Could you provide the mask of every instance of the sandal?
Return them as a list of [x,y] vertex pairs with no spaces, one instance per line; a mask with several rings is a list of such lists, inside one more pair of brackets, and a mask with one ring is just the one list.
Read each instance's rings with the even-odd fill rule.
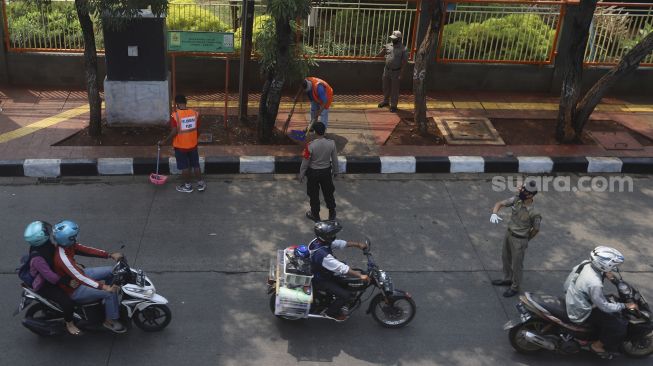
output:
[[590,352],[596,355],[602,359],[612,360],[615,356],[615,354],[607,351],[599,351],[595,350],[592,346],[592,344],[590,344],[588,348]]

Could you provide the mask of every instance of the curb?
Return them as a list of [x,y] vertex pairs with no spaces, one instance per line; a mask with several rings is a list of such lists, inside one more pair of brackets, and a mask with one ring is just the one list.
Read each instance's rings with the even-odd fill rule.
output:
[[[529,173],[536,174],[559,173],[616,173],[653,174],[653,157],[558,157],[536,156],[500,157],[465,156],[436,157],[432,156],[339,156],[339,173],[361,174],[430,173]],[[25,177],[54,178],[64,176],[148,175],[156,170],[156,158],[101,158],[99,159],[46,159],[0,160],[0,177]],[[216,157],[200,157],[201,171],[206,174],[295,174],[299,172],[302,158],[298,156],[240,156],[220,156]],[[174,157],[161,161],[159,168],[160,174],[179,174]]]

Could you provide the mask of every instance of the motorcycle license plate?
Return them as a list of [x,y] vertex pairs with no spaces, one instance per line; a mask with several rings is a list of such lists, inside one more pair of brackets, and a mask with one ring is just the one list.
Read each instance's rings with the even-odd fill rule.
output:
[[531,318],[531,314],[521,302],[515,305],[520,315],[522,323],[530,319]]

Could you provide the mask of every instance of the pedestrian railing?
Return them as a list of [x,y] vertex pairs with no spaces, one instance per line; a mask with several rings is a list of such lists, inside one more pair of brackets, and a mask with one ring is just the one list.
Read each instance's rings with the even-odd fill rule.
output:
[[[551,64],[554,60],[567,0],[445,0],[446,11],[441,24],[436,55],[437,62],[448,63],[457,62],[527,64]],[[400,30],[404,36],[403,42],[411,49],[411,59],[416,47],[415,38],[421,0],[334,0],[315,2],[308,19],[299,20],[303,30],[296,38],[312,48],[317,59],[373,59],[382,57],[380,52],[392,31]],[[83,52],[83,39],[73,0],[54,0],[47,2],[24,0],[2,0],[5,19],[5,43],[8,50],[15,52]],[[653,4],[607,3],[598,3],[585,54],[585,63],[589,65],[613,65],[641,39],[653,30]],[[242,0],[170,0],[166,21],[168,31],[235,31],[235,54],[240,52],[240,15]],[[255,7],[253,39],[255,44],[263,22],[270,17],[266,13],[266,5],[257,0]],[[100,20],[94,18],[96,46],[101,51],[104,43]],[[649,55],[642,64],[653,65],[653,55]]]
[[362,59],[382,57],[380,52],[384,43],[389,43],[389,36],[393,31],[398,30],[402,32],[404,44],[411,47],[414,37],[417,0],[409,1],[379,1],[321,2],[312,7],[310,15],[304,24],[304,31],[303,42],[314,49],[316,58]]
[[[588,42],[585,54],[585,63],[593,65],[611,65],[617,63],[621,57],[649,33],[653,32],[653,4],[625,3],[610,3],[604,2],[598,4],[590,29]],[[643,60],[642,65],[653,65],[653,54]]]
[[437,57],[439,62],[452,62],[549,64],[553,62],[554,52],[561,19],[562,3],[558,1],[516,1],[496,2],[465,0],[451,0],[446,3],[447,9],[440,35]]

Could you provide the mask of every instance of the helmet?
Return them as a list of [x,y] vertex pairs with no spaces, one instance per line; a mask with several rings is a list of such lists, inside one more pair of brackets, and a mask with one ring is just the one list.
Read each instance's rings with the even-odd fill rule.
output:
[[526,181],[525,181],[522,187],[523,190],[533,195],[533,196],[537,194],[538,192],[538,185],[536,181],[534,180],[528,180]]
[[298,245],[294,250],[294,256],[300,258],[305,259],[309,258],[310,254],[309,249],[304,245]]
[[591,252],[590,257],[592,265],[594,268],[602,272],[611,272],[617,270],[619,265],[624,262],[624,258],[622,254],[617,250],[613,248],[602,246],[597,247]]
[[75,222],[68,220],[64,220],[54,225],[53,230],[54,238],[57,244],[63,247],[73,246],[77,241],[77,236],[79,232],[79,226]]
[[336,234],[342,230],[342,227],[340,223],[336,221],[321,221],[314,224],[314,231],[316,235],[319,240],[325,243],[330,244],[336,239]]
[[50,235],[52,227],[49,223],[42,221],[34,221],[27,226],[24,232],[24,238],[30,245],[34,247],[42,245],[50,240]]
[[302,87],[305,92],[309,92],[311,89],[312,84],[308,79],[304,79],[302,82]]

